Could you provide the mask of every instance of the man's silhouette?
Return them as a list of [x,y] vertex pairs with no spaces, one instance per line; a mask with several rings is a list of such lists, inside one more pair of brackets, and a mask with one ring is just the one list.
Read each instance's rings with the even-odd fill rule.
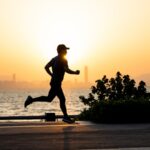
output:
[[60,102],[60,107],[63,113],[64,117],[63,116],[63,121],[67,122],[68,123],[73,123],[73,120],[70,119],[67,113],[65,101],[66,101],[61,85],[62,82],[64,77],[65,72],[69,73],[70,74],[77,74],[77,75],[81,72],[78,70],[74,71],[68,68],[68,62],[66,58],[65,57],[67,53],[67,49],[70,49],[63,44],[59,44],[57,48],[58,55],[50,60],[50,61],[45,67],[46,72],[51,76],[51,83],[50,81],[51,88],[49,92],[48,96],[42,96],[34,98],[33,98],[30,96],[29,95],[24,104],[24,107],[26,107],[32,103],[35,102],[51,102],[54,98],[56,95],[59,98]]

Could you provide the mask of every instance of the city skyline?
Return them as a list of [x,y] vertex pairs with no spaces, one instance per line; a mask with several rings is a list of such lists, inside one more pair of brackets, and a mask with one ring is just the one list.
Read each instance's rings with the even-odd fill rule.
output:
[[[34,81],[27,81],[23,80],[22,82],[22,80],[18,81],[15,73],[14,72],[8,80],[8,75],[7,77],[6,75],[7,78],[3,79],[2,80],[0,75],[0,88],[2,89],[6,87],[7,88],[16,88],[14,87],[21,88],[26,88],[24,87],[33,88],[47,88],[49,87],[50,77],[49,79],[45,79],[37,81],[33,80]],[[95,85],[95,82],[97,79],[96,80],[92,82],[88,80],[88,68],[86,65],[84,68],[84,76],[83,80],[79,80],[74,77],[74,80],[65,79],[63,82],[63,86],[66,87],[70,88],[79,87],[79,88],[81,87],[85,87],[89,88],[93,85]],[[132,78],[136,81],[136,85],[137,84],[142,80],[145,82],[146,82],[147,87],[148,86],[150,86],[150,74],[144,74],[136,77],[135,78],[130,76]],[[103,78],[102,77],[98,78],[99,79]]]
[[[8,87],[13,88],[11,87],[16,88],[26,88],[24,87],[33,88],[39,88],[37,87],[44,88],[48,88],[49,86],[49,82],[51,78],[50,76],[49,79],[47,79],[45,78],[38,81],[24,81],[26,80],[22,81],[21,80],[19,81],[18,82],[17,77],[16,73],[13,73],[10,78],[9,80],[8,77],[2,80],[1,79],[1,75],[0,78],[0,88],[10,88]],[[67,80],[67,79],[63,81],[63,86],[66,87],[89,87],[91,86],[91,82],[88,81],[89,77],[88,66],[84,66],[83,78],[82,80],[78,80],[75,76],[74,79],[75,80]]]

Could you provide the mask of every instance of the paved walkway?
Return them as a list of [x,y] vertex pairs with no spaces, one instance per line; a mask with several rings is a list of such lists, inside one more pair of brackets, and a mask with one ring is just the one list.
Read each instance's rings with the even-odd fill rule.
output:
[[71,149],[105,149],[116,150],[114,149],[123,150],[145,150],[150,150],[150,124],[122,124],[124,125],[118,124],[93,124],[89,122],[77,122],[77,124],[66,124],[62,122],[51,123],[39,122],[7,122],[9,123],[0,122],[0,150],[49,150],[51,149],[55,150],[60,149],[64,150]]

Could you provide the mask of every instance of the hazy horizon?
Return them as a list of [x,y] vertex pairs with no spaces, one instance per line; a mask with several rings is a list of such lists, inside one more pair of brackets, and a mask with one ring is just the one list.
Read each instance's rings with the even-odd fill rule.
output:
[[[44,82],[42,83],[47,82],[49,85],[49,83],[51,79],[51,77],[47,78],[44,78],[40,80],[18,80],[18,78],[15,73],[15,79],[13,79],[13,76],[14,74],[11,75],[0,75],[0,82],[5,82],[3,81],[14,82],[12,81],[18,82],[22,82],[37,83]],[[73,84],[89,84],[93,85],[94,84],[96,80],[101,79],[103,79],[101,78],[105,75],[101,75],[103,76],[98,76],[100,77],[94,80],[87,79],[89,80],[86,82],[84,77],[82,75],[82,79],[81,77],[79,81],[76,77],[75,77],[71,79],[66,78],[68,77],[64,78],[64,79],[63,83],[66,84],[68,84],[68,86],[70,82],[70,85]],[[135,76],[128,75],[131,77],[129,78],[131,78],[135,80],[137,84],[142,80],[146,82],[149,87],[150,85],[150,74],[142,74],[138,76],[133,77]],[[107,78],[111,79],[109,78],[114,77],[117,75],[115,74],[112,76],[108,76],[105,74],[107,77]],[[121,76],[126,75],[128,74],[121,74],[123,75]],[[90,72],[88,75],[88,79],[89,77]]]

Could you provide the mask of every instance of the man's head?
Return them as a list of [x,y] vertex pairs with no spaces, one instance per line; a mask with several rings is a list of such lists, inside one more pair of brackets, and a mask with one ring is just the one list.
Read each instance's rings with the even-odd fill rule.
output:
[[57,47],[57,51],[59,55],[66,55],[67,53],[67,49],[70,49],[63,44],[59,44]]

